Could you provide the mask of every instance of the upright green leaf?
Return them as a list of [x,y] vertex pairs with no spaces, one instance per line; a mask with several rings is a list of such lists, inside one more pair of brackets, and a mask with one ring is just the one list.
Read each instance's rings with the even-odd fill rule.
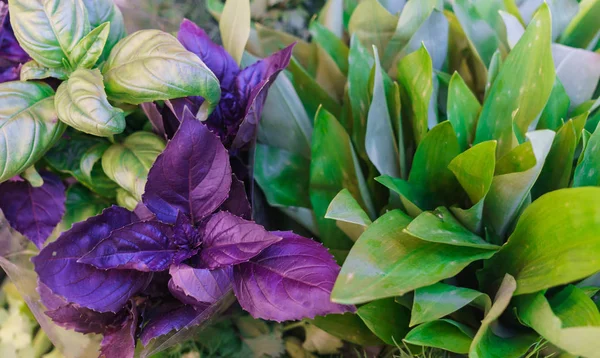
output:
[[349,22],[348,29],[350,35],[355,35],[364,46],[369,49],[374,45],[380,51],[379,55],[383,56],[382,51],[387,48],[388,43],[395,32],[397,26],[398,18],[390,13],[376,0],[367,0],[359,3],[352,15]]
[[84,37],[75,47],[70,55],[71,64],[75,68],[92,68],[96,63],[102,54],[109,35],[110,27],[110,23],[104,23],[93,30]]
[[406,212],[412,217],[416,217],[424,210],[434,209],[436,205],[435,200],[431,198],[430,194],[425,191],[421,186],[414,185],[402,179],[390,177],[391,176],[381,176],[374,179],[378,182],[399,195]]
[[312,21],[309,26],[309,31],[312,36],[313,41],[327,53],[335,63],[341,72],[344,74],[348,74],[348,61],[349,49],[343,41],[332,32],[319,22],[315,21]]
[[455,72],[452,76],[449,86],[448,92],[447,115],[449,121],[452,125],[459,141],[461,151],[465,151],[474,140],[478,117],[481,110],[481,106],[475,95],[471,91],[459,74]]
[[373,223],[354,245],[342,268],[331,295],[332,301],[347,304],[356,304],[404,294],[420,287],[428,286],[446,278],[454,276],[470,263],[474,261],[491,257],[495,251],[476,248],[450,245],[425,241],[413,237],[404,231],[411,219],[399,210],[394,210],[385,214]]
[[114,46],[127,35],[126,32],[123,16],[118,6],[114,2],[113,0],[82,0],[86,8],[90,24],[92,28],[96,28],[104,23],[109,22],[110,24],[110,29],[107,40],[102,52],[101,59],[106,59]]
[[241,62],[242,56],[247,42],[250,35],[251,16],[250,11],[250,0],[226,0],[219,22],[219,27],[224,48],[228,51],[238,64]]
[[102,76],[99,70],[78,69],[70,75],[69,80],[62,83],[59,87],[56,93],[55,105],[60,120],[76,129],[86,133],[98,136],[109,137],[122,132],[125,128],[125,118],[124,113],[121,109],[111,106],[104,91],[104,86],[102,80]]
[[548,129],[556,131],[563,125],[564,121],[567,117],[570,105],[570,99],[558,77],[557,77],[553,86],[553,88],[548,101],[543,110],[537,125],[537,129]]
[[600,18],[600,0],[582,0],[579,5],[579,11],[575,17],[571,21],[559,38],[559,42],[568,46],[583,48],[587,47],[595,37],[600,29],[600,24],[597,19]]
[[578,163],[575,169],[572,187],[596,186],[600,186],[600,131],[596,129],[589,138],[583,150]]
[[68,61],[71,52],[79,42],[91,30],[86,10],[81,0],[49,0],[45,1],[35,0],[9,0],[9,7],[11,22],[15,35],[23,49],[35,60],[44,67],[53,68],[63,67],[63,62]]
[[407,343],[420,346],[438,348],[455,353],[464,354],[469,352],[469,348],[475,333],[470,327],[452,320],[446,319],[431,321],[420,325],[409,332],[404,340]]
[[65,129],[64,124],[58,120],[54,105],[54,92],[50,86],[41,82],[27,82],[15,81],[0,84],[0,130],[3,134],[0,138],[0,182],[3,182],[19,174],[39,160],[56,142],[60,137]]
[[498,75],[503,64],[503,60],[500,51],[496,50],[493,55],[488,70],[486,83],[485,90],[485,98],[487,98],[492,86]]
[[377,336],[372,333],[369,329],[357,315],[349,313],[344,314],[333,314],[325,316],[318,316],[308,322],[314,325],[330,334],[349,342],[366,346],[380,345],[383,342]]
[[335,220],[338,227],[355,242],[372,222],[368,215],[361,207],[357,201],[347,189],[343,189],[334,197],[329,206],[325,215],[325,218]]
[[333,34],[340,39],[342,39],[344,35],[344,21],[343,17],[344,5],[344,0],[328,0],[323,7],[320,12],[318,18],[319,23]]
[[158,30],[141,30],[120,41],[114,48],[102,69],[106,91],[109,97],[122,102],[133,104],[191,96],[204,96],[205,101],[201,108],[201,114],[205,119],[217,103],[220,97],[220,84],[216,77],[196,55],[186,50],[173,36]]
[[506,273],[513,275],[518,283],[516,294],[526,294],[567,283],[586,277],[600,270],[600,243],[597,239],[597,230],[600,224],[600,188],[592,187],[561,189],[542,196],[525,209],[506,245],[487,263],[482,275],[483,280],[489,283]]
[[389,345],[394,345],[402,340],[405,336],[409,329],[408,324],[410,317],[410,311],[401,305],[396,303],[393,298],[389,298],[371,302],[360,307],[357,311],[358,315],[372,332]]
[[524,136],[529,125],[543,109],[550,95],[554,83],[555,75],[550,46],[551,40],[551,23],[549,10],[547,5],[542,5],[521,39],[508,56],[492,86],[484,104],[479,120],[476,133],[476,143],[493,139],[498,141],[497,159],[502,157],[524,140]]

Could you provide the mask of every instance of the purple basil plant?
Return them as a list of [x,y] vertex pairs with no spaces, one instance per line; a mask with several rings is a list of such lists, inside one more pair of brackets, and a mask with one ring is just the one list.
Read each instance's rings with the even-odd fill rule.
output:
[[0,0],[0,83],[19,79],[21,65],[29,60],[29,56],[27,54],[21,47],[16,39],[10,23],[8,4],[6,0]]

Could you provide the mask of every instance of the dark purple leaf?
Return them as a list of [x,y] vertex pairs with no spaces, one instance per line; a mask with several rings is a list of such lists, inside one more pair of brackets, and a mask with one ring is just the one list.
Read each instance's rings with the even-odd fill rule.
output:
[[147,207],[154,212],[159,220],[169,223],[175,223],[178,212],[191,216],[193,223],[197,223],[217,209],[227,198],[231,184],[231,170],[228,153],[216,136],[210,132],[208,128],[186,111],[182,122],[174,137],[159,156],[149,172],[143,200]]
[[340,269],[327,249],[318,243],[290,232],[274,232],[274,234],[282,236],[283,240],[271,246],[248,262],[238,265],[234,267],[234,292],[241,306],[255,318],[279,321],[296,320],[334,313],[340,313],[354,311],[354,307],[336,304],[330,301],[330,294]]
[[168,287],[168,282],[170,281],[171,277],[168,271],[164,271],[162,272],[155,272],[152,274],[152,278],[149,284],[140,293],[141,296],[149,297],[154,298],[158,298],[170,296],[170,293]]
[[153,102],[148,102],[146,103],[142,103],[141,106],[142,109],[148,118],[152,126],[154,133],[162,137],[167,138],[164,123],[164,119],[156,104]]
[[289,63],[294,45],[294,43],[286,48],[242,70],[236,79],[236,88],[239,99],[243,99],[244,115],[232,145],[232,149],[238,149],[253,141],[256,135],[264,104],[267,94],[269,88],[281,71],[286,68]]
[[78,263],[77,260],[89,252],[101,241],[109,236],[112,231],[129,224],[137,219],[132,213],[125,209],[114,206],[104,210],[101,214],[79,223],[74,224],[72,228],[62,234],[56,241],[49,244],[41,250],[40,254],[32,259],[37,273],[41,282],[48,286],[54,293],[63,297],[69,302],[101,312],[118,312],[130,298],[146,286],[151,275],[133,270],[101,270],[89,265]]
[[21,65],[19,64],[17,65],[5,67],[0,67],[0,83],[11,81],[19,80],[20,78]]
[[156,219],[156,216],[142,203],[144,202],[139,202],[135,208],[134,213],[140,221],[148,221]]
[[91,265],[99,269],[124,269],[148,272],[164,271],[168,269],[180,249],[174,242],[172,226],[156,221],[146,221],[133,223],[115,230],[88,253],[81,257],[77,262]]
[[162,304],[156,309],[157,311],[149,313],[148,321],[142,329],[140,336],[140,339],[143,345],[146,345],[153,339],[166,334],[174,330],[179,330],[191,323],[195,320],[200,313],[194,307],[176,302],[171,303],[166,303]]
[[107,358],[133,358],[135,353],[136,333],[138,322],[138,315],[135,305],[131,309],[127,318],[119,328],[109,329],[104,333],[103,339],[100,345],[100,357]]
[[205,268],[214,269],[238,264],[249,260],[268,247],[281,240],[281,238],[266,231],[262,226],[250,221],[245,220],[227,212],[220,212],[213,215],[204,226],[202,250],[200,251],[201,265]]
[[184,264],[171,266],[169,271],[172,277],[169,283],[169,288],[175,297],[185,303],[196,305],[198,304],[203,305],[211,304],[218,301],[232,288],[233,271],[231,267],[226,267],[222,269],[211,270],[205,269],[197,269]]
[[29,58],[28,54],[23,50],[16,39],[10,23],[9,7],[6,3],[0,2],[0,64],[3,60],[12,62],[15,64],[27,62]]
[[40,187],[32,187],[30,183],[24,181],[20,182],[8,181],[0,184],[0,207],[11,226],[30,240],[40,249],[46,240],[60,221],[65,211],[65,188],[59,177],[49,172],[42,172],[41,175],[44,180],[44,184]]
[[251,219],[252,209],[246,193],[245,187],[243,182],[237,179],[237,178],[234,174],[232,178],[232,183],[228,198],[221,207],[221,209],[248,220]]
[[188,19],[184,19],[180,27],[178,35],[178,39],[187,50],[196,54],[216,76],[219,80],[222,88],[230,88],[236,76],[240,70],[239,67],[235,61],[224,48],[212,42],[212,41],[205,31]]
[[[179,247],[184,249],[191,250],[196,249],[200,244],[202,239],[201,234],[192,224],[189,218],[184,214],[180,212],[176,220],[173,231],[173,240],[175,244]],[[183,260],[187,259],[189,256],[182,259]]]

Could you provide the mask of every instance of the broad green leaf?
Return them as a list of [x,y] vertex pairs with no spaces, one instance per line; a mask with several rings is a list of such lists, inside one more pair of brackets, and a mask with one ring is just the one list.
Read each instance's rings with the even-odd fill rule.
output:
[[401,305],[396,303],[393,298],[388,298],[368,303],[358,308],[357,313],[370,330],[388,345],[394,345],[402,340],[405,336],[409,329],[408,324],[410,317],[410,311]]
[[430,286],[419,288],[415,291],[411,314],[410,327],[426,322],[434,321],[450,314],[469,304],[475,305],[486,313],[491,308],[491,301],[488,295],[469,288],[457,287],[441,283],[437,283]]
[[375,63],[373,70],[373,94],[367,118],[365,141],[365,149],[370,160],[378,171],[383,175],[388,175],[394,177],[400,177],[401,175],[398,141],[394,134],[394,129],[387,102],[384,84],[384,73],[382,69],[376,49],[374,47]]
[[94,28],[98,27],[106,22],[110,22],[110,29],[107,40],[102,52],[101,59],[106,59],[114,46],[127,35],[126,32],[123,16],[119,8],[112,0],[82,0],[86,8],[91,27]]
[[539,177],[532,189],[532,197],[534,199],[548,192],[568,187],[573,168],[573,163],[575,154],[588,113],[583,114],[571,119],[558,130]]
[[[348,61],[349,49],[343,41],[318,21],[312,21],[309,26],[309,31],[312,37],[312,41],[316,42],[318,46],[324,50],[330,56],[337,66],[340,71],[344,74],[348,74]],[[337,1],[341,0],[334,0]]]
[[54,78],[62,80],[66,80],[68,77],[68,72],[63,68],[48,68],[44,67],[33,60],[31,60],[22,65],[20,73],[20,81],[37,80],[49,78]]
[[409,332],[404,340],[406,343],[421,346],[437,348],[456,353],[463,354],[468,353],[473,338],[475,334],[471,328],[465,325],[449,319],[443,319],[425,323],[420,325]]
[[84,69],[78,69],[70,75],[69,80],[62,83],[57,90],[55,100],[55,104],[59,119],[65,123],[80,131],[97,136],[108,137],[121,133],[125,128],[125,117],[124,113],[121,109],[113,107],[108,101],[104,88],[101,72],[97,69],[92,70]]
[[454,206],[450,208],[454,215],[470,230],[474,232],[480,232],[483,216],[484,200],[489,191],[492,184],[496,162],[495,157],[496,141],[488,141],[476,145],[457,156],[450,163],[448,167],[454,174],[469,198],[472,205],[468,208],[464,209]]
[[579,5],[579,11],[575,17],[573,18],[559,38],[559,42],[565,45],[574,47],[585,48],[590,44],[600,29],[600,24],[597,19],[600,18],[600,0],[582,0]]
[[317,66],[315,76],[316,82],[334,99],[339,102],[343,99],[344,95],[346,80],[346,74],[341,71],[333,57],[321,46],[317,42]]
[[365,346],[379,345],[383,343],[377,336],[373,334],[361,319],[357,315],[349,313],[344,314],[333,314],[325,316],[316,316],[313,320],[309,320],[310,323],[327,332],[337,337],[349,342]]
[[99,26],[86,35],[74,48],[70,55],[71,65],[75,68],[92,68],[101,56],[108,38],[110,29],[110,25],[108,22]]
[[138,204],[141,199],[137,198],[129,192],[126,190],[122,188],[118,188],[116,191],[116,201],[118,205],[132,211],[136,208]]
[[250,4],[250,0],[226,0],[219,22],[219,27],[221,35],[223,46],[227,51],[236,61],[239,65],[241,61],[244,50],[250,34],[251,23]]
[[402,179],[390,177],[391,176],[382,176],[375,178],[375,180],[394,192],[400,195],[400,198],[406,212],[412,217],[416,217],[424,210],[434,209],[436,204],[432,202],[431,197],[420,186],[414,185]]
[[366,0],[359,3],[352,15],[348,27],[349,35],[355,35],[364,46],[369,49],[374,45],[380,51],[379,55],[384,56],[381,52],[386,48],[396,29],[399,18],[391,14],[376,0]]
[[572,109],[591,99],[600,79],[600,54],[593,52],[581,49],[569,47],[558,44],[552,44],[552,53],[556,69],[556,75],[563,85],[566,92],[570,99]]
[[485,316],[471,344],[469,351],[469,358],[518,358],[522,356],[535,341],[538,337],[525,334],[510,337],[500,337],[494,334],[492,327],[503,312],[506,310],[517,287],[515,280],[511,275],[506,274],[497,292],[492,306]]
[[372,222],[368,215],[361,207],[357,201],[347,189],[343,189],[334,197],[329,206],[325,215],[325,218],[335,220],[338,227],[355,242]]
[[71,52],[79,42],[91,29],[86,10],[81,0],[49,0],[45,1],[35,0],[9,0],[9,8],[12,28],[20,44],[27,53],[42,66],[49,68],[58,68],[63,67],[63,61],[68,61]]
[[481,110],[481,106],[475,95],[471,91],[459,74],[455,72],[451,78],[448,91],[447,114],[448,119],[455,131],[462,151],[466,150],[474,141],[478,117]]
[[138,201],[140,200],[145,188],[148,172],[159,154],[165,149],[165,143],[161,138],[149,132],[141,131],[128,136],[122,143],[115,143],[108,149],[104,153],[102,157],[102,167],[107,176],[117,183]]
[[506,245],[488,262],[481,276],[488,284],[505,273],[513,274],[518,284],[516,294],[526,294],[578,280],[600,271],[600,243],[597,239],[597,229],[600,224],[600,188],[592,187],[564,189],[551,192],[542,196],[525,209]]
[[80,184],[77,184],[72,186],[67,190],[65,207],[66,205],[65,215],[63,216],[61,225],[64,225],[64,230],[69,230],[74,223],[83,221],[93,216],[100,214],[104,208],[108,207],[111,203],[109,201],[98,196],[93,193]]
[[596,129],[586,142],[581,154],[580,159],[575,169],[572,187],[596,186],[600,186],[600,130]]
[[65,129],[64,124],[58,120],[54,105],[54,92],[49,85],[39,82],[27,82],[15,81],[0,84],[0,130],[3,134],[0,138],[0,182],[5,181],[19,174],[39,160],[56,142],[60,137]]
[[402,102],[407,104],[402,107],[402,112],[403,122],[407,125],[404,129],[405,142],[410,143],[419,144],[427,132],[428,126],[428,108],[431,96],[433,92],[433,71],[431,59],[425,47],[421,47],[419,50],[403,58],[398,64],[398,81],[401,86]]
[[323,7],[320,12],[318,18],[319,23],[338,38],[342,39],[344,35],[344,23],[343,18],[344,4],[344,0],[328,0]]
[[446,278],[454,276],[470,263],[474,261],[491,257],[495,251],[429,242],[412,237],[404,231],[411,219],[399,210],[394,210],[387,213],[374,222],[353,246],[344,264],[332,291],[331,299],[335,302],[347,304],[356,304],[384,298],[402,295],[420,287],[428,286]]
[[409,183],[420,188],[433,197],[436,203],[446,203],[450,204],[454,203],[461,193],[459,184],[456,178],[448,166],[453,159],[461,152],[459,146],[458,140],[450,122],[446,121],[434,127],[420,142],[413,159],[412,167],[409,176]]
[[556,131],[563,125],[564,121],[567,117],[570,105],[570,100],[566,91],[559,78],[557,77],[553,86],[553,88],[547,103],[543,110],[537,125],[536,129],[548,129]]
[[261,144],[257,144],[255,154],[254,177],[266,196],[267,200],[271,206],[289,206],[310,208],[309,190],[308,186],[310,171],[310,161],[301,155],[292,153],[288,151],[274,147]]
[[[531,132],[527,135],[530,141],[533,152],[533,156],[528,156],[531,158],[535,157],[535,165],[524,171],[511,172],[499,174],[496,169],[496,175],[493,179],[491,187],[485,199],[484,212],[484,216],[487,228],[493,230],[493,233],[501,237],[507,233],[510,225],[517,217],[519,210],[528,197],[533,186],[541,172],[548,154],[551,148],[555,134],[551,131],[547,130],[542,130]],[[497,166],[501,166],[502,157]],[[524,146],[515,148],[517,151]],[[525,162],[528,159],[520,159]]]
[[547,5],[542,5],[521,39],[507,57],[485,100],[478,123],[476,134],[476,143],[494,139],[498,141],[497,159],[502,157],[524,140],[524,136],[529,125],[543,109],[550,95],[554,83],[555,75],[550,46],[551,38],[551,23],[549,10]]
[[349,249],[353,243],[337,227],[335,221],[324,218],[329,204],[341,189],[346,188],[363,208],[367,208],[366,201],[370,201],[367,197],[368,193],[361,189],[364,185],[364,178],[358,164],[350,138],[334,116],[325,110],[320,108],[315,118],[315,126],[313,134],[312,153],[312,159],[310,165],[310,199],[317,218],[321,239],[326,246],[332,249]]
[[456,218],[455,219],[449,210],[444,207],[440,207],[432,212],[424,212],[417,217],[409,224],[405,230],[410,235],[425,241],[463,247],[468,247],[492,250],[496,251],[501,248],[499,246],[490,244],[461,225]]
[[106,91],[109,97],[118,101],[133,104],[191,96],[201,96],[205,98],[199,114],[206,118],[219,101],[220,95],[220,85],[216,77],[196,55],[186,50],[173,36],[158,30],[141,30],[120,41],[112,50],[102,69]]
[[568,286],[548,301],[542,292],[529,295],[519,296],[516,300],[517,314],[522,322],[533,329],[554,345],[573,355],[587,357],[597,357],[600,350],[600,314],[594,302],[580,289],[574,286]]
[[80,162],[80,169],[83,176],[90,182],[94,182],[93,176],[96,165],[100,163],[103,153],[112,145],[108,141],[104,141],[97,144],[86,147],[88,148],[81,157]]

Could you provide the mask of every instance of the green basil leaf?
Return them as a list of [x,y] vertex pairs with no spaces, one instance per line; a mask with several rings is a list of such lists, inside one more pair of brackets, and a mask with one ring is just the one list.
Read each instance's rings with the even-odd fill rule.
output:
[[102,160],[102,167],[107,176],[117,183],[130,194],[135,200],[139,201],[144,191],[148,173],[157,156],[165,149],[165,143],[161,138],[149,132],[141,131],[133,134],[129,136],[121,143],[114,144],[103,153]]
[[372,333],[369,329],[357,315],[349,313],[344,314],[335,314],[324,316],[318,316],[313,320],[309,320],[310,323],[331,334],[346,341],[357,344],[366,346],[379,345],[383,343],[377,336]]
[[101,59],[103,60],[107,58],[112,48],[122,39],[126,36],[126,31],[123,16],[120,10],[112,0],[82,0],[87,10],[88,15],[91,27],[94,28],[98,27],[106,22],[110,22],[110,29],[107,40],[102,52]]
[[344,74],[348,74],[348,62],[349,48],[342,40],[318,21],[312,21],[309,26],[309,31],[312,36],[313,41],[329,55],[335,63],[340,71]]
[[131,193],[126,190],[122,188],[118,188],[116,191],[116,201],[118,205],[132,211],[135,209],[141,199],[134,197]]
[[450,314],[470,304],[476,306],[486,313],[491,307],[491,301],[488,295],[469,288],[457,287],[441,283],[437,283],[433,285],[416,289],[415,291],[411,314],[410,327],[426,322],[434,321]]
[[372,222],[370,218],[357,201],[347,189],[342,189],[333,199],[330,204],[325,215],[325,218],[335,220],[338,227],[355,242]]
[[484,97],[486,100],[493,84],[498,76],[498,75],[503,64],[503,60],[500,51],[496,50],[493,55],[489,67],[486,80],[485,91],[485,95]]
[[394,192],[398,193],[407,213],[412,217],[416,217],[424,211],[422,210],[430,210],[435,208],[435,204],[430,197],[422,187],[412,184],[402,179],[397,178],[393,178],[389,176],[381,176],[374,179]]
[[455,131],[462,151],[466,150],[474,141],[478,117],[481,110],[481,106],[475,95],[474,95],[458,73],[454,73],[450,81],[448,92],[447,111],[447,116]]
[[0,84],[0,129],[4,135],[0,137],[0,183],[19,174],[39,160],[54,144],[61,136],[66,127],[58,120],[54,105],[54,92],[49,85],[39,82],[27,82],[15,81]]
[[475,334],[471,328],[465,325],[449,319],[443,319],[425,323],[420,325],[409,332],[404,340],[406,343],[421,346],[437,348],[460,354],[468,353],[473,338]]
[[93,216],[100,214],[104,208],[108,208],[111,204],[108,200],[101,198],[90,191],[80,184],[76,184],[68,188],[66,195],[66,207],[65,214],[62,219],[61,226],[66,230],[70,229],[73,224],[83,221]]
[[399,210],[394,210],[387,213],[374,222],[353,246],[343,266],[334,286],[331,296],[332,301],[347,304],[356,304],[378,299],[402,295],[420,287],[428,286],[446,278],[454,276],[470,263],[474,261],[491,257],[495,251],[423,241],[408,234],[404,230],[410,222],[410,218]]
[[592,43],[593,40],[600,29],[600,25],[597,20],[600,18],[600,1],[596,0],[582,0],[579,5],[579,11],[575,17],[573,18],[559,38],[559,42],[565,45],[580,48],[585,48]]
[[78,69],[70,75],[69,80],[61,84],[57,90],[55,103],[57,112],[60,120],[65,123],[80,131],[97,136],[108,137],[121,133],[125,128],[125,116],[122,110],[111,106],[107,99],[106,94],[103,87],[102,76],[99,70]]
[[224,7],[219,20],[219,27],[224,48],[227,50],[238,64],[240,63],[250,34],[251,17],[250,10],[250,0],[227,0]]
[[536,129],[548,129],[556,131],[563,125],[564,121],[567,117],[570,105],[570,99],[566,91],[559,78],[557,77],[553,86],[553,88],[547,103],[543,110],[537,125]]
[[104,23],[87,34],[75,47],[70,55],[71,63],[74,68],[92,68],[101,56],[109,35],[110,27],[110,23]]
[[21,67],[20,77],[20,81],[37,80],[49,78],[55,78],[61,80],[65,80],[69,77],[67,70],[63,68],[48,68],[38,64],[35,60],[31,60],[26,63]]
[[506,245],[488,262],[481,274],[482,281],[490,283],[505,273],[513,275],[518,283],[516,294],[526,294],[578,280],[600,271],[600,243],[597,239],[597,228],[600,223],[600,207],[598,203],[600,188],[592,187],[561,189],[542,196],[525,209]]
[[81,0],[50,0],[46,1],[34,0],[9,0],[9,7],[11,22],[15,35],[23,49],[37,62],[41,65],[48,68],[58,68],[63,67],[63,61],[68,61],[71,52],[79,42],[90,30],[90,26],[85,8]]
[[373,45],[380,51],[379,55],[383,57],[383,52],[387,47],[390,40],[394,34],[398,23],[398,17],[391,14],[376,0],[369,0],[365,1],[361,1],[354,11],[349,21],[348,28],[350,35],[356,35],[359,40],[367,49],[371,49]]
[[112,50],[102,69],[107,94],[109,98],[122,102],[133,104],[191,96],[201,96],[205,98],[200,115],[205,119],[219,101],[220,95],[220,85],[216,77],[196,55],[186,50],[175,37],[164,32],[156,30],[141,30],[120,41]]
[[596,186],[600,185],[600,130],[595,130],[586,142],[581,155],[574,174],[573,183],[572,187]]
[[410,311],[401,305],[396,303],[393,298],[389,298],[370,302],[358,308],[357,313],[370,330],[388,345],[394,345],[402,340],[409,330],[408,324],[410,317]]

